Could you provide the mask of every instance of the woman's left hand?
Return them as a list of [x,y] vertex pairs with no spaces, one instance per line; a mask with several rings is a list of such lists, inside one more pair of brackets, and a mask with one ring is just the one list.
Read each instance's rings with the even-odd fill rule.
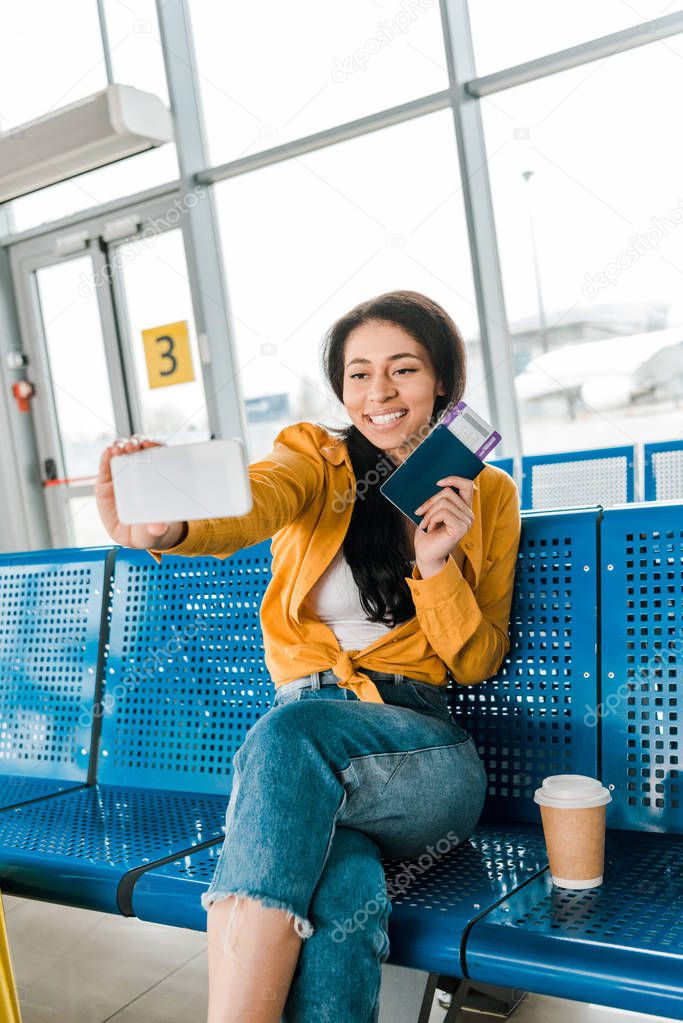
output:
[[[414,540],[415,556],[418,567],[424,576],[423,568],[431,572],[441,568],[450,554],[455,550],[460,540],[471,527],[474,521],[472,509],[473,494],[475,482],[459,476],[448,476],[441,479],[436,483],[443,488],[416,509],[416,514],[423,516],[415,532]],[[451,487],[458,487],[459,493],[454,492]]]

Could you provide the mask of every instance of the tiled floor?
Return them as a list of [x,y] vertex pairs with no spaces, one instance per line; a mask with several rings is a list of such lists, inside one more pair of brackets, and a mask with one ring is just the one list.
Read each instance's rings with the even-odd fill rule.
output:
[[[206,935],[95,912],[3,896],[9,938],[25,1023],[206,1023]],[[530,994],[514,1015],[514,1023],[637,1023],[654,1018]],[[436,1005],[429,1023],[441,1023],[445,1012]],[[485,1017],[472,1016],[473,1023],[484,1023]]]

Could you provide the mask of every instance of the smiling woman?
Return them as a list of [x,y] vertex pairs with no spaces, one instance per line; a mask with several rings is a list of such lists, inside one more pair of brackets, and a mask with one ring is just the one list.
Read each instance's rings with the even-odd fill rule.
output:
[[[273,706],[257,720],[233,758],[234,782],[226,815],[226,836],[211,884],[201,901],[207,912],[210,988],[209,1023],[221,1023],[240,1014],[259,1023],[323,1018],[326,1014],[353,1023],[377,1020],[381,966],[389,952],[387,900],[370,924],[337,944],[333,922],[354,915],[353,892],[382,890],[384,878],[380,855],[416,857],[450,830],[463,842],[481,814],[488,779],[473,740],[451,714],[446,684],[473,685],[496,673],[509,647],[508,626],[520,528],[518,495],[513,479],[491,464],[473,481],[447,474],[422,507],[423,532],[382,496],[378,483],[401,463],[445,408],[462,398],[465,380],[464,347],[458,328],[442,308],[418,292],[398,291],[376,297],[351,310],[328,330],[322,351],[325,373],[352,421],[339,438],[320,425],[302,420],[280,431],[268,456],[248,466],[254,507],[246,515],[188,522],[183,536],[161,537],[151,556],[209,554],[222,557],[271,537],[272,576],[260,606],[266,663],[277,688]],[[248,1017],[266,982],[274,998]],[[117,518],[103,482],[102,501],[111,526]],[[337,983],[353,971],[354,985]]]
[[[466,380],[465,344],[459,329],[444,309],[425,295],[408,290],[386,293],[358,305],[333,324],[326,336],[323,353],[324,371],[335,394],[343,403],[352,424],[339,432],[346,443],[357,480],[367,480],[382,462],[390,468],[401,463],[420,442],[446,407],[462,399]],[[414,606],[406,578],[414,561],[425,579],[444,565],[443,538],[406,529],[405,517],[379,493],[379,482],[364,489],[363,500],[356,500],[342,550],[359,588],[361,603],[371,621],[385,621],[388,612],[393,626],[415,615]],[[458,536],[451,533],[452,548],[471,524],[471,483],[464,480],[460,496],[447,485],[438,502],[462,528]]]

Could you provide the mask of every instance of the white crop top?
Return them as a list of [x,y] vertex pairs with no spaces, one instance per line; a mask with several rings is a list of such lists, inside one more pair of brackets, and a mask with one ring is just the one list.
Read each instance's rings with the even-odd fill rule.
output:
[[307,606],[318,619],[330,627],[335,634],[342,650],[363,649],[391,629],[390,625],[372,621],[367,618],[360,601],[360,594],[341,547],[326,570],[307,596],[306,600]]

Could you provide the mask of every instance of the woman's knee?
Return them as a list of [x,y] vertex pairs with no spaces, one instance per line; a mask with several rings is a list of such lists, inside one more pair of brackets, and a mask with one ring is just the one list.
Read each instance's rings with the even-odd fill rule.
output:
[[379,849],[375,841],[360,830],[341,826],[336,828],[330,848],[329,855],[312,898],[311,917],[316,927],[324,927],[332,941],[337,947],[349,941],[349,948],[362,944],[371,944],[376,955],[386,956],[388,952],[387,921],[392,908],[386,891],[386,880]]

